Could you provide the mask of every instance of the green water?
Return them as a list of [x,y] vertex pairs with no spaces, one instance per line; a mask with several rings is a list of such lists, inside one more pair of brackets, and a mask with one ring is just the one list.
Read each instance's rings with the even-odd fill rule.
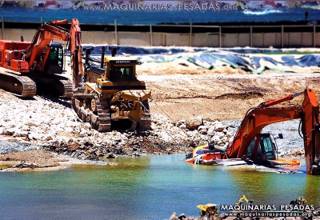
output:
[[166,219],[174,212],[195,215],[199,212],[195,206],[200,203],[234,203],[243,193],[249,198],[260,202],[285,203],[303,195],[309,202],[320,205],[320,177],[314,177],[303,174],[283,174],[228,170],[215,167],[193,167],[183,162],[183,155],[159,156],[134,160],[121,160],[118,166],[106,167],[77,167],[63,171],[39,173],[0,173],[0,219]]

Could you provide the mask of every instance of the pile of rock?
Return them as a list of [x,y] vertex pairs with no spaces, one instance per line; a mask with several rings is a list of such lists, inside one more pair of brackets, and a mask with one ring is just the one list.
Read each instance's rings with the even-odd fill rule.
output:
[[225,122],[208,120],[204,120],[200,117],[187,121],[180,121],[176,123],[176,126],[186,131],[188,135],[194,142],[198,144],[202,142],[211,143],[220,148],[225,148],[228,144],[234,135],[236,131],[236,127],[233,123],[229,122]]
[[85,159],[98,160],[115,157],[119,155],[137,156],[148,153],[154,154],[165,153],[187,152],[191,151],[191,147],[211,142],[220,147],[225,147],[234,132],[234,128],[221,122],[205,120],[199,117],[186,121],[181,121],[174,123],[163,115],[157,114],[152,114],[152,130],[143,133],[114,131],[106,133],[100,133],[91,128],[90,124],[80,121],[68,103],[53,102],[40,97],[35,97],[35,100],[22,100],[7,94],[6,105],[0,105],[0,112],[4,115],[0,119],[0,135],[6,135],[34,146],[40,146],[62,154],[67,154],[80,159]]
[[[222,147],[226,146],[229,138],[232,134],[230,128],[225,126],[221,123],[216,121],[211,122],[207,121],[202,121],[201,125],[196,130],[191,130],[184,126],[189,124],[189,122],[172,123],[169,119],[161,115],[154,114],[152,118],[152,130],[143,133],[129,132],[122,132],[114,131],[106,133],[100,133],[90,129],[85,132],[81,132],[86,134],[77,137],[64,139],[60,137],[55,140],[48,141],[44,145],[51,150],[59,153],[68,154],[74,157],[82,159],[101,160],[112,158],[120,155],[133,156],[139,156],[146,153],[157,154],[166,153],[166,154],[187,152],[191,151],[192,147],[214,141],[215,144]],[[207,130],[211,131],[210,136]]]

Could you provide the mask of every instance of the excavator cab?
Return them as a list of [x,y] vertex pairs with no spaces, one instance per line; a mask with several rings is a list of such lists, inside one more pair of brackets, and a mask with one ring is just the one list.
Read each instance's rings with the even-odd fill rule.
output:
[[261,133],[251,140],[251,141],[247,149],[246,158],[247,158],[259,164],[264,164],[264,165],[268,163],[268,161],[277,159],[277,146],[275,140],[271,134],[269,133]]
[[45,72],[48,74],[60,74],[63,72],[64,56],[63,48],[62,44],[58,43],[52,43],[50,46],[50,51],[47,62],[45,68]]

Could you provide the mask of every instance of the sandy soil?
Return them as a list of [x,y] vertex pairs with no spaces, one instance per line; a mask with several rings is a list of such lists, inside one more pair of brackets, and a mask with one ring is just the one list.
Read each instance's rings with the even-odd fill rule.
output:
[[33,150],[13,152],[2,154],[0,154],[0,172],[22,172],[55,171],[65,169],[72,167],[91,166],[114,166],[118,164],[112,162],[94,161],[80,160],[73,158],[69,156],[59,154],[49,151],[41,149]]
[[[307,86],[313,89],[320,95],[320,88],[318,87],[320,80],[320,74],[316,73],[294,73],[278,74],[270,73],[262,75],[236,74],[227,75],[210,73],[194,75],[189,74],[169,75],[140,75],[139,79],[146,81],[148,87],[152,92],[151,111],[164,114],[174,121],[191,118],[200,115],[206,118],[213,119],[226,120],[241,119],[249,108],[253,107],[264,101],[282,97],[292,93],[303,91]],[[294,99],[291,103],[300,104],[303,97]]]
[[46,171],[63,169],[69,167],[68,163],[69,161],[68,159],[51,152],[43,150],[32,150],[28,151],[18,152],[13,152],[4,154],[0,154],[0,170],[5,172],[18,171]]

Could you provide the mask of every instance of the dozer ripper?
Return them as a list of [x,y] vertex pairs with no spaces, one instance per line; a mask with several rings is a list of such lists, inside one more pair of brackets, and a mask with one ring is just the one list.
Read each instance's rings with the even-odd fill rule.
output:
[[[98,61],[90,56],[90,48],[86,49],[85,54],[86,54],[84,68],[83,70],[73,71],[74,75],[74,82],[79,82],[83,81],[83,83],[75,83],[75,89],[72,104],[75,111],[82,120],[91,124],[93,128],[101,132],[106,132],[112,130],[112,124],[128,122],[126,128],[133,130],[146,130],[150,129],[151,123],[149,103],[150,91],[146,90],[145,82],[138,80],[136,74],[136,66],[139,62],[133,58],[115,56],[114,50],[112,50],[112,56],[106,57],[105,54],[106,47],[102,47],[101,59]],[[83,49],[78,46],[77,52],[79,53]],[[81,80],[81,74],[76,74],[83,72],[83,77]],[[82,68],[79,64],[78,69]]]
[[[261,133],[262,129],[270,124],[297,119],[301,120],[299,128],[299,134],[303,137],[305,154],[306,170],[308,174],[316,175],[320,175],[320,137],[319,114],[319,106],[317,97],[313,90],[307,88],[304,92],[292,94],[279,99],[267,101],[262,103],[256,107],[249,109],[239,127],[233,140],[232,140],[224,151],[216,149],[212,146],[205,147],[205,151],[198,155],[194,151],[193,157],[186,160],[189,162],[193,162],[197,159],[204,160],[213,164],[224,159],[235,158],[243,159],[245,161],[250,161],[256,164],[272,166],[277,164],[277,148],[274,140],[271,134],[267,133]],[[300,95],[304,95],[304,99],[302,105],[277,106],[280,104],[291,100]]]
[[31,42],[25,42],[22,37],[21,41],[16,41],[0,40],[0,87],[21,97],[32,97],[38,93],[44,92],[47,94],[57,96],[70,98],[72,95],[72,82],[67,78],[61,75],[63,73],[64,55],[62,44],[53,41],[59,41],[68,42],[72,40],[71,37],[74,26],[71,25],[70,31],[61,26],[66,24],[65,19],[64,21],[54,21],[42,24],[36,33]]

